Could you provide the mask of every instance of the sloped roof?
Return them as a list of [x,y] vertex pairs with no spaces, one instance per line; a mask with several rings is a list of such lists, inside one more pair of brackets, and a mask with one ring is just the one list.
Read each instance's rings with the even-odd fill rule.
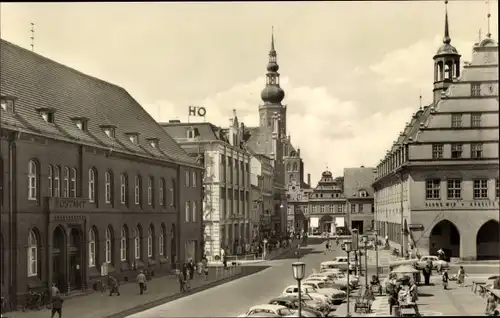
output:
[[373,182],[375,179],[374,167],[360,167],[358,168],[344,168],[344,193],[347,198],[359,198],[358,192],[361,190],[365,190],[368,194],[368,198],[372,198],[374,193],[374,189],[372,187]]
[[[8,129],[24,131],[70,142],[112,149],[116,151],[173,162],[181,163],[198,167],[195,162],[162,128],[125,89],[85,74],[1,39],[0,43],[1,55],[0,92],[2,96],[13,96],[17,98],[14,115],[2,110],[1,123]],[[46,123],[36,110],[40,108],[49,108],[55,111],[55,123]],[[71,118],[82,117],[88,118],[88,131],[84,132],[78,129]],[[115,125],[115,138],[108,137],[102,130],[101,125]],[[125,133],[139,133],[139,144],[133,144]],[[159,138],[159,147],[155,149],[149,145],[148,138]]]
[[160,123],[164,130],[178,142],[188,141],[187,135],[187,131],[191,129],[195,130],[197,139],[197,141],[215,141],[219,140],[222,141],[227,142],[225,137],[221,128],[207,122],[201,123]]
[[247,130],[250,136],[246,141],[247,147],[249,147],[254,153],[259,154],[264,154],[268,155],[270,152],[271,144],[267,132],[259,127],[248,127]]

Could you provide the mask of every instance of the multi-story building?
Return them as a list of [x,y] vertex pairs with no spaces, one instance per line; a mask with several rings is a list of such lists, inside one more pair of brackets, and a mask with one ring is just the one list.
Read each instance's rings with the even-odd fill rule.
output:
[[[288,209],[287,214],[289,215],[293,213],[293,217],[289,217],[288,224],[289,231],[296,233],[309,232],[309,221],[310,217],[309,212],[309,196],[313,190],[308,184],[304,184],[301,186],[294,181],[291,181],[291,183],[288,187],[287,194],[288,205]],[[308,179],[310,183],[310,174],[308,174]]]
[[451,257],[466,259],[500,259],[499,232],[499,148],[498,43],[491,38],[491,34],[473,46],[472,62],[465,62],[461,73],[459,52],[451,44],[448,22],[448,13],[445,17],[445,34],[442,45],[434,57],[434,100],[431,105],[419,108],[379,165],[375,182],[376,228],[403,252],[416,247],[421,254],[434,253],[441,248]]
[[[186,154],[174,141],[123,88],[87,75],[1,39],[1,98],[0,117],[1,129],[0,150],[1,270],[2,296],[7,296],[6,302],[15,306],[31,291],[47,290],[54,282],[62,292],[85,290],[104,274],[109,273],[120,279],[135,277],[137,269],[146,269],[158,275],[169,270],[189,258],[201,259],[201,210],[202,190],[201,183],[202,167]],[[189,219],[180,218],[179,211],[185,205],[190,207]],[[180,181],[185,177],[190,180],[189,186]]]
[[362,234],[373,229],[374,229],[374,191],[372,187],[372,184],[375,178],[375,169],[372,167],[366,167],[362,166],[358,168],[345,168],[343,178],[343,193],[347,200],[346,202],[346,206],[348,213],[348,218],[347,222],[351,229],[358,229],[359,233]]
[[204,191],[203,210],[203,220],[205,227],[205,253],[210,260],[221,259],[221,249],[226,249],[227,253],[232,254],[244,251],[244,246],[252,241],[252,231],[250,217],[250,212],[252,204],[250,200],[250,163],[251,155],[242,145],[244,129],[244,125],[239,123],[235,112],[228,129],[221,129],[209,123],[182,123],[176,120],[161,124],[167,133],[171,135],[186,152],[192,156],[200,158],[205,167],[205,174],[203,180]]
[[253,155],[251,159],[251,164],[250,169],[253,182],[252,183],[252,200],[256,213],[254,216],[254,238],[260,239],[263,236],[269,236],[273,229],[271,218],[274,210],[273,181],[274,172],[271,159],[263,155]]

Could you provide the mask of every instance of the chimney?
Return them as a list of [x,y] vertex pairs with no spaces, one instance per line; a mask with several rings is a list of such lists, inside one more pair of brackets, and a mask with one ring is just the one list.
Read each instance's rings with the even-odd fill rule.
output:
[[309,186],[313,186],[311,184],[311,175],[309,172],[307,175],[307,182]]

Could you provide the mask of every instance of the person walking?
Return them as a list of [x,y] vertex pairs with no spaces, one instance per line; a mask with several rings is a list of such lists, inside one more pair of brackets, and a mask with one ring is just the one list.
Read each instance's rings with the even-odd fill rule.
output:
[[109,297],[116,293],[118,297],[119,295],[120,297],[119,287],[119,283],[117,279],[113,276],[112,275],[108,275]]
[[55,283],[53,283],[51,289],[51,297],[53,297],[58,293],[60,292],[58,288]]
[[136,279],[139,286],[140,294],[140,295],[144,295],[143,294],[146,288],[146,282],[147,284],[146,277],[141,269]]
[[178,269],[176,269],[176,273],[179,284],[181,294],[182,293],[186,291],[185,286],[185,279],[184,275],[182,271]]
[[63,317],[62,316],[62,305],[64,301],[61,297],[60,294],[60,292],[58,291],[52,297],[52,303],[51,318],[53,318],[57,312],[59,318]]
[[444,289],[446,290],[448,286],[449,278],[448,272],[445,268],[442,275],[442,281]]
[[497,305],[496,298],[491,291],[488,291],[486,297],[486,307],[485,314],[488,316],[497,316],[499,315],[498,310],[496,310]]
[[202,264],[203,268],[204,278],[206,281],[208,278],[208,260],[205,254],[202,259]]
[[465,283],[465,278],[467,275],[464,269],[461,265],[458,271],[458,280],[457,282],[459,286],[463,287]]

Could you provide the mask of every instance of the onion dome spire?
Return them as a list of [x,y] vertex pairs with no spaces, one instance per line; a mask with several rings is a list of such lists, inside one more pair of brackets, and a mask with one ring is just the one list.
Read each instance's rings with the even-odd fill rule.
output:
[[267,67],[266,82],[266,86],[261,93],[261,98],[265,104],[281,104],[281,102],[285,96],[284,90],[280,88],[280,74],[278,73],[279,67],[277,63],[277,53],[275,49],[274,28],[273,26],[271,37],[271,48],[269,52],[269,59]]

